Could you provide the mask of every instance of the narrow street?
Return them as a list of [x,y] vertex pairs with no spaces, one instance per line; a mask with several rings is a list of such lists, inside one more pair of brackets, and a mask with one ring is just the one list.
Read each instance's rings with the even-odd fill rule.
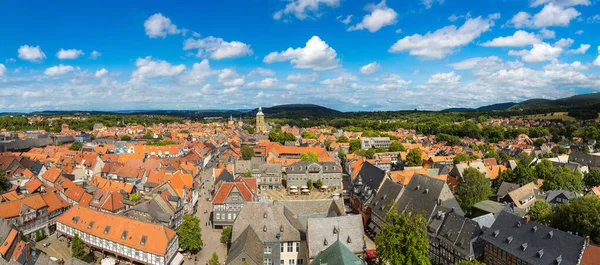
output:
[[[199,198],[196,215],[200,219],[200,223],[202,230],[202,240],[205,245],[201,251],[190,259],[186,257],[184,264],[187,265],[206,265],[211,257],[213,252],[217,253],[219,257],[219,260],[223,265],[226,258],[226,245],[222,244],[220,240],[221,236],[221,229],[215,229],[213,230],[211,226],[206,226],[206,224],[209,220],[212,207],[211,203],[206,200],[210,196],[209,192],[213,187],[213,182],[205,179],[205,185],[199,192]],[[197,256],[198,261],[193,260]]]

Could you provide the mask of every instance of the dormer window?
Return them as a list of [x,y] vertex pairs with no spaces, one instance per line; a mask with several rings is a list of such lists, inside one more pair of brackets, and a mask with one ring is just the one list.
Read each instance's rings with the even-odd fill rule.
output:
[[108,234],[110,230],[111,226],[106,226],[103,232],[104,234]]
[[95,222],[93,221],[91,221],[88,226],[87,228],[89,229],[93,229],[92,228]]
[[514,237],[510,236],[506,239],[507,243],[511,243],[513,239],[513,238]]
[[125,230],[122,232],[121,239],[125,240],[127,238],[128,232],[129,231]]
[[148,238],[144,235],[142,235],[140,242],[140,243],[142,246],[146,245],[147,239]]

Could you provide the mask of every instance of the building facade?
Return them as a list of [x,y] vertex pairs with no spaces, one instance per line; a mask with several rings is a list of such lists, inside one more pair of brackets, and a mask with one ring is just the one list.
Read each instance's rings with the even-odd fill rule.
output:
[[383,148],[387,149],[391,146],[391,141],[389,137],[364,137],[362,138],[361,139],[361,149],[379,148]]
[[342,177],[342,168],[334,163],[330,162],[296,162],[286,168],[287,180],[287,187],[295,186],[298,187],[306,186],[309,179],[311,179],[314,184],[320,179],[324,186],[339,188],[341,187]]
[[256,115],[256,127],[255,131],[258,133],[262,133],[266,131],[265,126],[264,115],[260,106],[259,109]]

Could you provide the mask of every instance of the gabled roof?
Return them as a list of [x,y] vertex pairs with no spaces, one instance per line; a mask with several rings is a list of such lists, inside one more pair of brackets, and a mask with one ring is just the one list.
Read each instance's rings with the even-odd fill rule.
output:
[[329,245],[339,239],[341,243],[345,245],[353,254],[362,254],[365,244],[363,234],[363,225],[361,215],[352,215],[350,216],[344,216],[320,218],[312,218],[308,219],[308,227],[307,238],[309,250],[309,258],[314,258],[322,251],[329,247]]
[[0,217],[6,219],[19,216],[21,211],[22,206],[25,205],[33,209],[40,209],[47,206],[45,202],[40,194],[36,194],[23,198],[23,199],[7,202],[0,204]]
[[231,245],[229,252],[227,256],[226,264],[232,264],[233,261],[242,254],[246,254],[245,255],[252,260],[247,262],[250,264],[254,264],[258,265],[263,264],[263,244],[258,237],[258,236],[252,227],[248,226],[244,230],[240,235]]
[[343,244],[338,240],[330,244],[330,246],[316,256],[312,263],[312,264],[331,265],[363,265],[367,264],[353,253]]
[[25,186],[27,193],[31,194],[35,192],[36,190],[42,186],[42,182],[39,179],[35,178],[31,178],[25,185]]
[[50,183],[54,183],[62,173],[62,170],[58,168],[48,168],[48,170],[44,173],[42,177],[46,180],[50,182]]
[[232,191],[236,191],[240,193],[243,200],[250,203],[253,199],[253,195],[251,191],[245,183],[246,182],[225,182],[221,184],[221,185],[213,199],[213,204],[223,204],[227,198],[228,198]]

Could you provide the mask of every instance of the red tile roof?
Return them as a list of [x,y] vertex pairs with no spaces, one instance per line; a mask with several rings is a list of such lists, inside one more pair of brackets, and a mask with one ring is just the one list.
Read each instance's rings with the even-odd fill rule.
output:
[[590,244],[590,245],[586,247],[581,263],[581,265],[596,265],[600,264],[600,246],[598,246]]
[[36,191],[36,190],[42,186],[42,182],[39,179],[35,178],[31,178],[25,185],[26,189],[29,194],[31,194]]

